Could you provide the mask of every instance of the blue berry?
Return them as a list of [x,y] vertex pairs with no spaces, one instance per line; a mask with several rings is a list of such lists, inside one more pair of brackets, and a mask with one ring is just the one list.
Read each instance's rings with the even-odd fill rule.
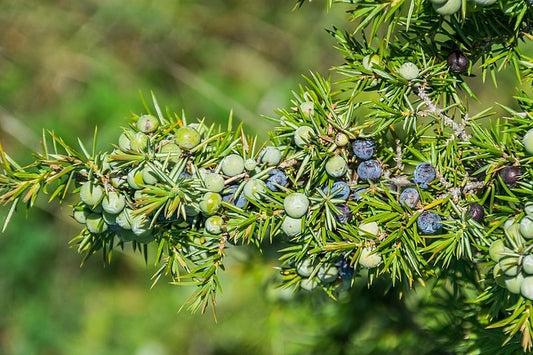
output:
[[339,259],[335,264],[338,267],[339,275],[342,279],[347,280],[348,278],[348,280],[352,278],[354,273],[354,267],[351,265],[349,260],[343,255]]
[[353,199],[356,201],[360,201],[362,198],[361,194],[364,194],[366,192],[367,188],[362,187],[355,189],[355,190],[353,194]]
[[374,160],[368,160],[360,163],[357,169],[357,173],[359,177],[364,180],[370,179],[371,180],[378,180],[381,176],[383,171],[382,167],[378,161]]
[[436,173],[435,169],[432,164],[425,162],[417,165],[414,172],[414,182],[419,185],[422,189],[428,188],[428,184],[436,178]]
[[374,155],[376,147],[375,141],[371,138],[357,138],[352,144],[352,149],[355,155],[359,158],[363,160],[368,160]]
[[417,219],[417,225],[420,231],[424,234],[433,234],[437,232],[442,226],[441,221],[442,220],[441,216],[435,213],[429,212],[422,212]]
[[338,222],[344,224],[348,222],[351,217],[351,211],[348,205],[344,204],[336,206],[340,213],[335,215],[336,218]]
[[242,193],[238,196],[236,198],[235,193],[237,189],[237,186],[233,185],[228,187],[228,191],[223,195],[222,199],[224,202],[231,203],[237,207],[239,208],[243,208],[246,204],[248,200],[244,197]]
[[339,181],[335,182],[330,190],[328,186],[323,187],[323,192],[326,194],[331,194],[334,198],[346,200],[349,197],[350,193],[350,188],[348,184],[346,182],[342,181]]
[[287,184],[287,177],[283,171],[276,169],[269,171],[269,177],[266,181],[266,186],[272,191],[278,191],[278,185],[283,186]]
[[481,222],[483,219],[485,214],[484,211],[483,206],[477,203],[471,203],[469,209],[469,214],[474,221]]
[[411,209],[415,208],[418,203],[420,199],[420,196],[418,192],[415,188],[406,188],[400,195],[400,204],[410,207]]

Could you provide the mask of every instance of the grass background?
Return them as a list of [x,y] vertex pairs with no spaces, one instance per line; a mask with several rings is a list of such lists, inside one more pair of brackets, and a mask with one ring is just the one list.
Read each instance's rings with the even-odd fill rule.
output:
[[[271,123],[259,116],[272,114],[275,108],[288,106],[292,91],[304,82],[300,77],[311,70],[326,75],[330,66],[341,63],[342,57],[332,48],[334,41],[323,29],[345,24],[344,7],[336,6],[328,14],[318,2],[292,13],[292,1],[205,0],[201,1],[95,0],[81,1],[23,0],[3,2],[0,7],[0,140],[9,154],[25,162],[30,162],[30,152],[38,147],[42,128],[53,130],[73,144],[77,136],[89,144],[95,126],[99,126],[99,146],[104,149],[117,139],[130,112],[143,113],[139,90],[147,96],[153,91],[161,104],[179,113],[183,108],[189,118],[206,117],[208,121],[224,123],[231,109],[250,134],[254,132],[265,138]],[[68,247],[68,240],[77,233],[78,225],[70,219],[69,206],[48,205],[43,199],[36,210],[17,214],[0,240],[0,354],[248,354],[339,353],[343,350],[358,354],[387,352],[401,344],[403,353],[428,349],[440,340],[438,334],[421,336],[418,326],[404,326],[417,321],[407,307],[397,302],[394,293],[383,297],[385,285],[378,285],[369,292],[362,281],[343,299],[336,303],[326,300],[323,295],[291,295],[275,290],[275,252],[267,249],[265,257],[248,248],[232,249],[227,271],[223,276],[224,294],[218,298],[218,324],[211,315],[194,315],[177,311],[191,290],[170,286],[163,281],[150,290],[150,277],[156,268],[128,250],[115,253],[113,264],[105,268],[101,259],[94,257],[80,270],[81,257]],[[498,95],[490,83],[480,96],[482,102],[495,100]],[[503,88],[514,86],[514,80],[510,77],[503,80]]]

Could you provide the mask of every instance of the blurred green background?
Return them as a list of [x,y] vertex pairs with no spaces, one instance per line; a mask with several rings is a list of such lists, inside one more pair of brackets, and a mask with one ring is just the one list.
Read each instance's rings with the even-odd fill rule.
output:
[[[336,25],[343,27],[345,22],[344,7],[338,6],[327,13],[319,1],[294,12],[292,1],[206,0],[202,1],[94,0],[82,1],[24,0],[1,2],[0,8],[0,138],[5,149],[16,158],[29,163],[31,150],[38,147],[42,128],[53,130],[74,145],[77,135],[88,144],[97,124],[102,150],[116,140],[131,112],[143,113],[139,90],[147,96],[153,91],[161,104],[179,113],[183,108],[189,118],[206,117],[208,121],[224,123],[231,109],[250,134],[255,132],[264,138],[271,124],[259,116],[271,115],[275,108],[288,106],[292,91],[304,82],[300,76],[312,70],[327,75],[328,69],[343,60],[333,48],[334,42],[324,29]],[[162,281],[152,290],[150,277],[157,268],[129,250],[115,252],[113,264],[106,267],[97,255],[80,269],[81,257],[68,247],[68,240],[77,233],[78,225],[70,219],[68,206],[49,205],[42,199],[37,209],[16,215],[0,240],[0,354],[248,354],[342,353],[346,351],[357,354],[388,352],[402,342],[403,353],[434,349],[439,335],[422,336],[407,307],[398,302],[394,291],[383,297],[386,285],[378,285],[369,292],[362,281],[338,303],[331,302],[319,293],[290,295],[274,290],[276,254],[268,249],[263,257],[252,249],[242,248],[231,251],[227,271],[223,276],[224,294],[218,298],[218,324],[211,315],[192,315],[178,309],[192,290],[175,287]],[[423,296],[418,296],[410,305],[415,308]]]

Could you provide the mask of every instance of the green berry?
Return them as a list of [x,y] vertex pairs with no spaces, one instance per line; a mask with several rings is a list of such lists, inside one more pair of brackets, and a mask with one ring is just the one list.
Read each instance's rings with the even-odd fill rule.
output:
[[525,216],[521,219],[520,223],[520,227],[519,225],[521,235],[526,239],[532,239],[533,237],[533,219],[527,216]]
[[193,128],[185,126],[178,129],[175,134],[175,140],[178,146],[182,148],[190,150],[197,146],[200,142],[201,138],[200,134]]
[[88,231],[94,234],[99,234],[105,232],[108,228],[107,224],[104,221],[101,215],[96,213],[92,213],[87,216],[86,226]]
[[451,15],[459,11],[461,7],[462,1],[463,0],[449,0],[443,3],[442,4],[440,0],[436,2],[434,0],[433,3],[433,7],[437,13],[444,16],[449,15]]
[[124,208],[117,216],[115,219],[115,221],[122,229],[127,230],[131,230],[132,226],[133,220],[132,210],[128,208]]
[[220,174],[214,173],[207,173],[203,178],[204,184],[207,190],[218,193],[222,191],[224,188],[224,179]]
[[243,192],[244,196],[249,200],[252,201],[261,199],[262,195],[266,192],[265,184],[262,180],[258,179],[251,179],[244,185]]
[[338,271],[337,267],[333,266],[331,266],[327,267],[326,265],[322,265],[319,270],[317,274],[318,279],[323,283],[326,284],[330,283],[336,280],[338,276]]
[[294,237],[300,235],[302,232],[302,219],[300,218],[295,219],[288,216],[285,216],[285,217],[281,225],[281,228],[284,233],[289,237]]
[[506,276],[512,277],[516,276],[519,272],[519,257],[515,255],[509,255],[507,256],[503,256],[499,261],[500,266],[503,272]]
[[147,133],[151,133],[155,131],[156,131],[159,126],[159,119],[151,115],[141,115],[138,120],[136,124],[137,128],[140,132]]
[[503,240],[499,239],[493,242],[492,242],[489,248],[489,254],[491,258],[494,262],[498,262],[505,254],[509,250],[505,247],[504,242]]
[[105,222],[108,226],[112,226],[117,225],[116,220],[117,215],[104,211],[102,211],[102,217]]
[[130,130],[126,130],[128,131],[124,131],[119,137],[118,142],[119,147],[124,150],[130,150],[131,148],[130,141],[130,137],[133,137],[134,133],[134,132]]
[[346,174],[347,170],[347,164],[344,158],[338,155],[336,156],[330,157],[326,163],[326,166],[325,166],[327,174],[334,178],[340,177]]
[[244,170],[244,159],[240,155],[234,154],[230,154],[223,159],[221,163],[221,168],[224,174],[231,177],[241,174]]
[[152,233],[150,228],[151,220],[145,216],[138,215],[133,217],[131,225],[131,229],[135,236],[135,240],[143,243],[147,243],[153,240]]
[[507,287],[506,286],[505,281],[506,277],[505,276],[501,270],[499,264],[495,264],[493,268],[493,276],[495,280],[496,284],[503,288]]
[[315,134],[313,129],[311,127],[307,126],[300,126],[295,130],[294,135],[294,140],[295,144],[299,147],[303,147],[308,143],[310,138]]
[[284,207],[285,211],[289,217],[297,219],[302,217],[306,214],[309,207],[309,200],[305,194],[296,192],[292,193],[285,197],[284,202]]
[[509,292],[513,293],[514,294],[520,294],[521,288],[521,286],[524,280],[524,276],[520,273],[515,276],[506,278],[504,282],[505,282],[505,286]]
[[398,72],[400,76],[407,80],[412,80],[418,77],[419,73],[419,69],[418,68],[414,63],[410,62],[405,62],[399,67]]
[[374,54],[369,54],[362,59],[362,64],[365,69],[369,71],[371,70],[374,64],[380,65],[380,60],[378,55]]
[[280,163],[282,156],[282,152],[276,147],[270,146],[266,146],[263,150],[261,154],[261,162],[269,166],[274,166]]
[[136,169],[130,170],[127,176],[127,181],[130,187],[137,190],[142,189],[145,184],[143,179],[143,175],[142,170]]
[[310,101],[306,101],[300,104],[300,109],[303,117],[306,118],[310,118],[314,117],[314,103]]
[[527,216],[532,217],[533,217],[533,202],[529,201],[525,203],[524,213],[525,212]]
[[530,275],[533,275],[533,255],[526,255],[522,260],[522,268],[524,272]]
[[382,259],[380,255],[376,253],[374,253],[374,249],[373,249],[369,247],[366,247],[361,250],[359,261],[360,265],[366,268],[373,268],[378,266],[382,261]]
[[317,287],[318,285],[318,281],[314,279],[310,279],[308,278],[306,279],[302,279],[300,286],[301,288],[307,291],[311,291]]
[[101,200],[103,198],[104,192],[103,188],[101,186],[94,184],[90,182],[87,182],[82,185],[79,193],[81,199],[84,203],[90,207],[96,206]]
[[73,217],[77,222],[81,224],[85,224],[87,220],[87,217],[92,213],[90,209],[84,208],[80,209],[76,208],[73,212]]
[[202,212],[206,215],[212,215],[216,213],[219,209],[221,205],[222,199],[220,195],[220,194],[212,192],[208,192],[203,195],[203,196],[200,202],[199,203],[199,207]]
[[296,267],[296,271],[300,276],[305,277],[309,277],[312,273],[314,269],[314,266],[310,259],[303,259]]
[[359,229],[361,235],[367,235],[369,234],[376,237],[379,231],[379,226],[377,222],[370,222],[368,223],[364,223],[360,224]]
[[249,158],[244,163],[244,167],[247,171],[251,171],[255,170],[256,166],[257,166],[257,162],[253,159]]
[[335,144],[340,147],[345,146],[349,143],[349,139],[347,135],[341,132],[340,132],[336,134],[335,140]]
[[528,276],[523,279],[521,284],[520,291],[521,295],[525,298],[531,300],[533,300],[533,276]]
[[180,156],[181,158],[182,151],[177,144],[173,143],[168,143],[160,147],[159,154],[160,155],[161,155],[163,159],[167,159],[167,156],[169,161],[173,163],[178,163],[180,160]]
[[206,219],[205,224],[205,229],[208,233],[216,235],[221,234],[224,223],[223,218],[220,216],[215,215]]
[[152,167],[153,166],[145,165],[141,172],[142,172],[142,179],[145,185],[153,185],[157,183],[159,181],[158,176],[156,171],[157,170]]
[[146,149],[148,145],[149,139],[149,137],[145,134],[141,132],[134,133],[130,140],[130,146],[132,150],[138,151],[142,151]]
[[533,129],[531,129],[527,131],[523,138],[522,142],[524,146],[525,150],[528,154],[533,155]]
[[117,192],[115,191],[110,191],[104,198],[102,201],[102,207],[105,212],[112,214],[117,214],[121,212],[124,208],[125,206],[125,198]]

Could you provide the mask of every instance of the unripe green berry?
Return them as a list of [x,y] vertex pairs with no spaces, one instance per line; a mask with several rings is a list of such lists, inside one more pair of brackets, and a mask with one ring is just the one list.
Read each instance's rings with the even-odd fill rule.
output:
[[92,213],[91,214],[87,216],[86,226],[88,231],[94,234],[99,234],[105,232],[108,228],[107,224],[105,223],[100,214]]
[[449,0],[444,3],[440,3],[440,1],[439,0],[436,4],[434,0],[433,3],[433,7],[437,13],[444,16],[449,15],[451,15],[459,11],[461,7],[462,0]]
[[335,144],[340,147],[345,146],[349,143],[349,139],[347,135],[341,132],[340,132],[336,134],[335,140]]
[[261,154],[261,162],[269,166],[274,166],[280,163],[282,156],[282,152],[276,147],[270,146],[266,146],[263,150]]
[[311,127],[307,126],[300,126],[295,130],[294,135],[294,141],[297,147],[303,147],[308,143],[310,138],[315,134],[313,129]]
[[254,159],[248,158],[244,163],[244,168],[248,171],[253,171],[257,167],[257,163]]
[[376,267],[381,264],[382,260],[381,256],[378,254],[373,252],[375,250],[369,247],[366,247],[361,250],[359,261],[360,265],[366,268],[372,268]]
[[87,182],[82,185],[79,193],[81,199],[84,203],[90,207],[96,206],[101,200],[103,198],[104,192],[103,188],[101,186],[94,184],[90,182]]
[[143,115],[141,116],[140,116],[136,123],[137,128],[140,132],[147,133],[151,133],[156,131],[159,126],[159,119],[151,115]]
[[244,196],[249,200],[252,201],[261,199],[262,195],[266,192],[265,184],[262,180],[258,179],[251,179],[244,185],[243,192]]
[[200,142],[201,138],[200,134],[193,128],[186,126],[178,128],[175,134],[175,140],[178,146],[182,148],[190,150],[197,146]]
[[117,192],[115,191],[110,191],[104,198],[102,201],[102,207],[104,211],[109,213],[112,214],[117,214],[121,212],[124,208],[125,206],[125,198]]
[[312,279],[306,278],[308,279],[302,279],[300,286],[301,288],[307,291],[311,291],[317,287],[318,286],[318,282],[316,279]]
[[337,267],[333,266],[331,266],[327,267],[326,265],[322,265],[319,270],[317,274],[318,279],[323,283],[326,284],[330,283],[336,280],[338,276],[338,271]]
[[515,276],[506,278],[505,281],[505,286],[509,292],[513,293],[514,294],[520,294],[522,284],[524,280],[524,276],[520,273]]
[[508,256],[503,256],[499,261],[500,266],[503,272],[506,276],[512,277],[516,276],[519,272],[519,266],[518,264],[519,260],[518,256],[512,255]]
[[533,202],[529,201],[525,203],[524,213],[525,212],[527,216],[532,217],[533,217]]
[[221,234],[224,223],[222,216],[215,215],[206,219],[205,224],[205,229],[208,233],[216,235]]
[[152,166],[146,165],[145,165],[141,172],[142,172],[142,179],[145,185],[152,185],[156,184],[159,180],[156,171]]
[[130,187],[137,190],[142,189],[145,184],[143,179],[143,175],[142,170],[136,169],[132,169],[134,170],[130,170],[127,176],[127,181]]
[[379,226],[377,222],[370,222],[368,223],[364,223],[360,224],[359,229],[361,235],[365,235],[369,234],[376,237],[379,231]]
[[214,173],[207,173],[203,178],[204,184],[206,188],[207,189],[212,192],[217,192],[217,193],[221,192],[224,188],[224,179],[220,174]]
[[169,161],[174,163],[178,163],[180,160],[180,156],[181,158],[182,151],[177,144],[173,143],[168,143],[160,147],[159,154],[160,156],[161,154],[163,159],[167,159],[167,155]]
[[501,269],[499,264],[498,263],[494,265],[493,270],[493,276],[495,280],[496,284],[503,288],[507,287],[506,286],[505,282],[506,278]]
[[302,219],[300,218],[295,219],[288,216],[285,216],[285,217],[281,225],[281,229],[286,235],[290,237],[294,237],[300,235],[302,232]]
[[526,239],[532,239],[533,237],[533,219],[527,216],[525,216],[521,219],[520,224],[520,232],[522,236]]
[[526,255],[522,260],[522,268],[524,272],[530,275],[533,275],[533,255]]
[[303,116],[303,117],[307,118],[311,118],[314,117],[314,103],[310,101],[307,101],[300,104],[300,109]]
[[145,134],[141,132],[137,132],[131,137],[130,142],[130,146],[132,150],[138,151],[142,151],[146,149],[148,145],[149,139],[149,137]]
[[398,70],[398,74],[402,77],[407,80],[412,80],[418,77],[419,73],[419,69],[414,63],[410,62],[405,62],[400,66]]
[[132,210],[128,208],[124,208],[117,216],[114,221],[123,229],[127,230],[131,230],[132,226],[133,220]]
[[125,131],[119,136],[118,143],[119,147],[124,150],[130,150],[131,148],[130,141],[130,137],[134,137],[132,136],[136,133],[132,132],[134,131],[128,130],[126,131]]
[[117,225],[116,220],[117,214],[113,214],[105,211],[102,211],[102,217],[105,222],[108,226],[112,226]]
[[285,211],[289,217],[297,219],[302,217],[306,214],[309,207],[309,200],[305,194],[296,192],[292,193],[285,197],[284,202],[284,207]]
[[332,177],[340,177],[347,173],[347,164],[345,160],[342,156],[337,155],[337,156],[330,157],[326,163],[326,166],[325,166],[327,174],[331,176]]
[[234,154],[230,154],[223,159],[221,163],[221,168],[224,174],[232,177],[243,173],[244,169],[244,159],[240,155]]
[[365,69],[370,71],[372,68],[374,64],[380,65],[380,60],[378,55],[374,54],[369,54],[362,59],[362,64]]
[[77,222],[81,224],[85,224],[87,220],[87,218],[92,212],[89,210],[91,209],[83,208],[81,209],[74,209],[73,213],[73,217]]
[[521,295],[525,298],[531,300],[533,300],[533,276],[528,276],[523,279],[521,284],[520,291]]
[[505,254],[508,250],[509,249],[505,247],[504,242],[503,240],[499,239],[493,242],[492,242],[489,248],[489,254],[491,258],[494,262],[498,262]]
[[305,277],[309,277],[312,273],[314,269],[314,265],[312,263],[310,259],[303,259],[296,267],[296,271],[300,276]]
[[522,142],[525,150],[528,154],[533,155],[533,129],[531,129],[527,131],[523,138]]
[[143,243],[147,243],[153,240],[151,237],[152,233],[150,228],[151,220],[145,216],[138,215],[133,217],[131,225],[131,229],[135,236],[135,240]]
[[221,205],[222,199],[220,195],[220,194],[212,192],[208,192],[203,195],[203,196],[199,204],[199,207],[202,212],[206,215],[212,215],[216,213],[219,209]]

